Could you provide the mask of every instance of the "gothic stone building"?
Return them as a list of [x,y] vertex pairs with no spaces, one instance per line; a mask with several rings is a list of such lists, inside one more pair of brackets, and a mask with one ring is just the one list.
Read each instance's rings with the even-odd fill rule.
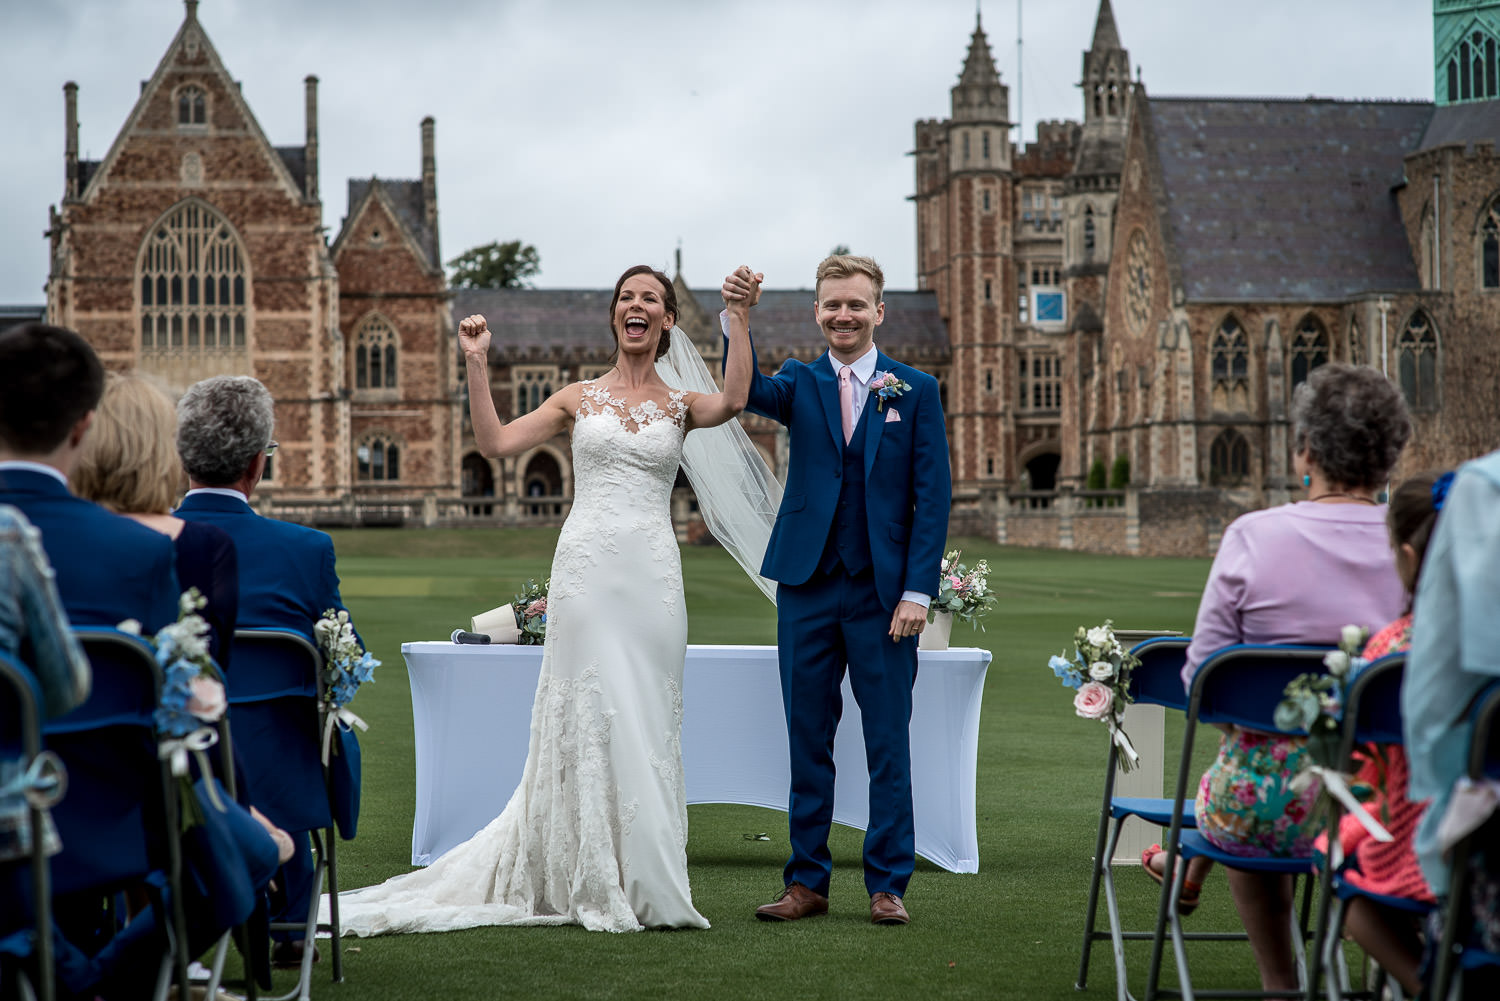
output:
[[102,161],[78,159],[77,86],[66,85],[65,185],[61,206],[51,211],[47,317],[84,334],[110,369],[149,372],[175,394],[210,374],[251,374],[266,384],[276,400],[276,436],[281,445],[256,500],[314,520],[350,521],[356,509],[378,514],[383,496],[457,496],[459,422],[456,371],[439,250],[432,119],[421,123],[421,180],[363,180],[350,182],[349,213],[331,246],[325,240],[318,174],[317,79],[306,78],[306,135],[301,145],[272,146],[196,17],[196,0],[187,0],[185,19]]

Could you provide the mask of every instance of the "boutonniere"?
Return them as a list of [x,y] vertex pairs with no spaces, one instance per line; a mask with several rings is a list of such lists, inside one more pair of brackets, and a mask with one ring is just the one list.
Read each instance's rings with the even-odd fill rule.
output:
[[912,387],[893,373],[876,371],[869,387],[871,393],[875,395],[877,402],[877,412],[882,412],[885,402],[898,398]]

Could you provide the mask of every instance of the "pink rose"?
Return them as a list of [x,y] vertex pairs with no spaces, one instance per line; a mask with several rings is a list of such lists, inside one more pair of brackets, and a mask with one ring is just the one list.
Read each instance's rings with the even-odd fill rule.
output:
[[547,600],[545,596],[534,601],[527,606],[524,612],[524,617],[529,618],[544,614],[547,607]]
[[192,679],[190,686],[192,695],[186,705],[186,710],[194,716],[206,722],[216,722],[224,715],[227,705],[223,685],[216,679],[200,675]]
[[1081,685],[1076,694],[1074,701],[1075,711],[1078,716],[1088,719],[1102,719],[1110,710],[1113,700],[1113,694],[1107,686],[1095,681],[1089,681]]

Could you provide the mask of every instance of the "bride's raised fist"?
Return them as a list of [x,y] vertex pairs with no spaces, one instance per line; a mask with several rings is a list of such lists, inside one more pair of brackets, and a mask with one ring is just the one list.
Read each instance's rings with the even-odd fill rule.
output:
[[459,341],[466,354],[478,354],[487,355],[490,338],[490,334],[485,317],[479,314],[474,314],[464,318],[459,325]]

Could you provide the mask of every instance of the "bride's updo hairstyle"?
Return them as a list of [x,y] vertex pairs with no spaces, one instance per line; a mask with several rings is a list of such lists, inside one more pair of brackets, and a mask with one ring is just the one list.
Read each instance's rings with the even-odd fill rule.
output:
[[[647,265],[641,264],[627,269],[617,280],[609,307],[609,327],[616,346],[613,357],[619,353],[619,339],[614,327],[614,311],[618,303],[624,282],[635,275],[651,275],[663,289],[662,299],[666,312],[671,314],[674,322],[679,316],[675,291],[672,281],[663,273]],[[670,346],[671,327],[663,328],[654,359],[660,359],[666,354]]]

